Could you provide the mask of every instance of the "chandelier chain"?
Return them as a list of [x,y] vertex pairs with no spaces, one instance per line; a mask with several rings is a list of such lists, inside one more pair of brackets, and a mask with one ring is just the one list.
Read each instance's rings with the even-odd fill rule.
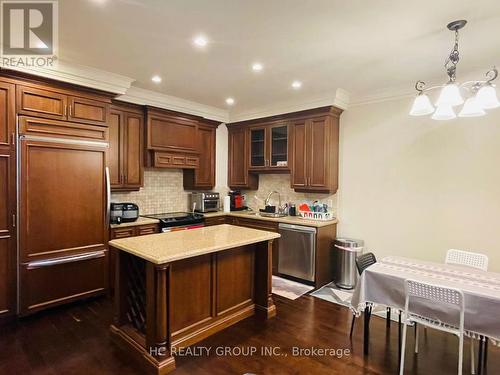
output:
[[456,67],[459,61],[460,56],[459,55],[459,33],[457,28],[455,31],[455,42],[452,50],[446,60],[444,65],[446,69],[451,82],[455,82],[456,76]]

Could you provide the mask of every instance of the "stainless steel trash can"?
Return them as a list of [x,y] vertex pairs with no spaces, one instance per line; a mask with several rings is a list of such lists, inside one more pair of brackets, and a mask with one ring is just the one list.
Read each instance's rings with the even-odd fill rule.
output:
[[356,257],[362,253],[364,242],[361,240],[342,238],[338,238],[334,241],[333,248],[335,255],[334,257],[335,261],[335,268],[334,282],[339,288],[346,289],[352,289],[355,287],[358,275],[356,264]]

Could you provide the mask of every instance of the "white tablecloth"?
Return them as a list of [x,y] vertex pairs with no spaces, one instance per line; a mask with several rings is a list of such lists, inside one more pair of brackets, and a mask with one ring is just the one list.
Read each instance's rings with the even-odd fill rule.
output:
[[[361,276],[355,289],[351,303],[354,310],[359,313],[363,310],[367,302],[383,305],[393,308],[404,310],[405,298],[404,280],[409,279],[450,287],[461,290],[464,294],[465,316],[464,325],[468,335],[475,337],[482,335],[489,337],[497,344],[500,340],[500,274],[478,270],[467,267],[429,262],[399,257],[386,257],[366,269]],[[443,324],[457,326],[459,313],[450,306],[442,306],[418,300],[410,309],[414,312]]]

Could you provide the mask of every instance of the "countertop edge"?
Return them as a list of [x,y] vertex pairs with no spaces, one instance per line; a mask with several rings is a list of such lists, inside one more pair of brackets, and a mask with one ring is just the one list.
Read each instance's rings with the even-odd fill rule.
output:
[[336,219],[325,221],[315,221],[304,219],[299,218],[298,216],[294,217],[274,218],[269,218],[256,215],[246,214],[239,211],[229,213],[220,211],[218,212],[214,212],[202,213],[205,219],[209,218],[227,216],[245,218],[264,221],[280,223],[284,223],[314,227],[322,227],[330,225],[338,224],[338,219]]
[[160,220],[151,218],[140,216],[139,217],[136,221],[130,222],[126,222],[119,224],[111,224],[109,225],[110,229],[116,229],[129,227],[145,225],[158,224]]
[[[115,241],[119,241],[121,239],[112,240],[108,242],[108,245],[131,254],[158,265],[169,263],[180,260],[191,258],[202,255],[218,252],[242,246],[245,246],[258,243],[276,239],[281,237],[281,235],[277,233],[261,230],[258,231],[267,233],[266,236],[258,240],[253,240],[241,241],[236,245],[232,244],[206,248],[196,251],[194,251],[188,254],[184,253],[159,259],[151,257],[127,247],[116,243]],[[163,236],[167,233],[158,233],[156,234],[146,235],[148,236]]]

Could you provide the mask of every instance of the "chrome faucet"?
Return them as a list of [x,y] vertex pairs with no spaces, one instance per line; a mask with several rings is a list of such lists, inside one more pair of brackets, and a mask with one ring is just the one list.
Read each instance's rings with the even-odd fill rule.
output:
[[264,202],[265,206],[268,206],[270,199],[273,194],[278,194],[278,201],[279,199],[278,208],[278,213],[281,209],[281,200],[280,193],[277,191],[271,191],[268,195]]

